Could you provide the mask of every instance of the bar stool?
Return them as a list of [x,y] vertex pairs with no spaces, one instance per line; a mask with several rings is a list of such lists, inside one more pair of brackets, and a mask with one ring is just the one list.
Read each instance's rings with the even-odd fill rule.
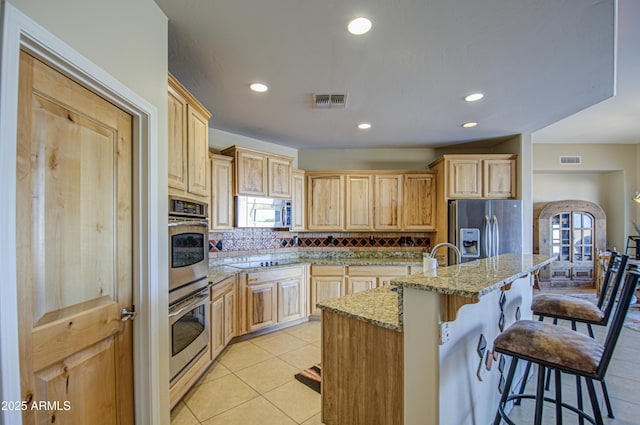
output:
[[[572,330],[539,321],[527,320],[517,321],[494,340],[494,351],[512,357],[508,375],[494,421],[494,425],[499,425],[502,419],[510,425],[516,425],[503,410],[509,401],[524,399],[535,399],[535,412],[534,425],[542,425],[543,401],[555,402],[556,416],[556,424],[562,425],[562,408],[567,408],[594,425],[603,425],[603,419],[598,403],[593,380],[603,381],[622,328],[627,311],[640,276],[639,271],[627,271],[615,312],[604,343]],[[593,412],[593,418],[582,409],[577,408],[562,401],[561,373],[565,373],[585,378]],[[536,394],[517,394],[509,395],[517,365],[520,360],[528,361],[538,365],[538,372]],[[555,398],[544,397],[545,372],[548,367],[555,372]]]
[[[533,314],[539,316],[539,320],[543,321],[545,317],[552,318],[554,326],[558,323],[558,319],[570,320],[573,331],[577,330],[576,323],[586,323],[589,335],[594,338],[592,325],[606,326],[611,315],[629,257],[615,252],[611,256],[606,270],[597,304],[594,305],[591,301],[567,295],[555,294],[541,294],[534,296],[532,303]],[[601,385],[608,416],[614,418],[613,410],[605,381],[601,380]],[[577,385],[578,408],[582,409],[582,391],[580,377],[576,377]],[[520,388],[520,394],[524,391],[531,365],[529,363],[525,370],[525,375]],[[550,380],[550,371],[547,371],[546,387],[548,391]]]

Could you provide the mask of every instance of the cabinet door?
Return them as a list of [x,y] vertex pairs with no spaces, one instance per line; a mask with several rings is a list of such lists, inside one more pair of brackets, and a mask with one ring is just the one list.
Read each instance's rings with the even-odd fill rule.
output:
[[290,231],[298,231],[305,230],[305,226],[306,222],[305,217],[305,190],[304,171],[294,170],[292,176],[292,200],[291,223]]
[[403,175],[375,175],[375,187],[374,228],[377,230],[401,230],[402,195]]
[[187,187],[187,100],[169,84],[168,95],[168,186],[181,191],[185,191]]
[[344,276],[316,276],[318,277],[311,276],[311,301],[310,312],[314,315],[319,315],[321,310],[316,307],[317,303],[324,300],[340,297],[345,295],[344,280]]
[[290,160],[268,157],[268,196],[276,198],[291,198],[291,182],[292,164]]
[[452,159],[448,161],[448,179],[447,186],[449,198],[482,198],[482,175],[481,160],[471,159]]
[[225,348],[226,344],[224,334],[225,319],[224,314],[224,297],[220,296],[211,303],[211,359],[213,359]]
[[346,177],[346,229],[351,230],[369,230],[373,229],[373,191],[372,176],[368,175],[350,175]]
[[208,199],[209,195],[208,177],[209,179],[208,168],[209,164],[208,157],[208,119],[201,114],[189,104],[187,109],[188,115],[188,136],[188,154],[188,192]]
[[278,323],[294,320],[303,317],[303,293],[302,280],[299,278],[292,278],[278,282]]
[[433,174],[408,174],[404,176],[403,213],[403,230],[436,230],[436,176]]
[[485,198],[513,198],[516,196],[515,192],[516,164],[516,160],[507,160],[498,159],[494,160],[483,160],[483,189]]
[[236,193],[242,195],[267,196],[267,157],[259,153],[238,151],[236,158]]
[[308,230],[343,230],[343,176],[335,175],[327,176],[308,176],[308,193],[309,197],[308,204]]
[[225,230],[232,229],[233,225],[232,200],[232,158],[214,156],[211,160],[211,187],[210,210],[210,230]]
[[236,336],[236,310],[235,306],[236,300],[235,294],[237,294],[233,288],[224,294],[224,323],[223,332],[224,346],[228,345],[232,338]]
[[275,281],[270,283],[258,284],[247,287],[247,332],[254,331],[275,324],[277,320],[276,304],[277,300],[276,287]]
[[349,277],[347,283],[348,281],[348,288],[347,293],[350,294],[356,293],[358,292],[375,288],[377,285],[377,278],[373,276],[368,277]]

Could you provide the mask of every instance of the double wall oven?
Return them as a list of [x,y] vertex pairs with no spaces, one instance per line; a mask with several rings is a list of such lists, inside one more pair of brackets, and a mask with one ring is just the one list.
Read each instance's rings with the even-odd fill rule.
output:
[[173,385],[202,355],[206,354],[210,343],[209,297],[210,287],[208,280],[208,236],[207,205],[174,197],[169,197],[169,222],[168,226],[169,246],[169,312],[171,356],[170,363],[170,384]]

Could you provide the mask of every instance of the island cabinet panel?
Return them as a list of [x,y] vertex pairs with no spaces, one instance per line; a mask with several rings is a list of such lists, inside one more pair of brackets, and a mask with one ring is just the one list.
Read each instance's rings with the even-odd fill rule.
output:
[[292,188],[291,205],[292,209],[291,214],[291,224],[290,231],[299,231],[306,230],[306,211],[305,174],[303,170],[293,170],[292,175]]
[[169,194],[199,201],[209,203],[209,169],[210,165],[208,155],[208,120],[211,115],[173,76],[169,74],[168,86],[168,180]]
[[348,175],[346,178],[346,230],[369,230],[373,229],[373,179],[371,175]]
[[358,424],[403,425],[404,377],[404,346],[402,333],[326,311],[322,311],[322,423],[329,425]]
[[291,198],[292,194],[291,180],[292,172],[292,161],[288,159],[269,157],[267,158],[268,172],[268,196],[279,198]]
[[343,187],[344,176],[340,175],[308,176],[308,230],[343,230],[343,200],[344,196]]
[[403,198],[402,194],[403,182],[403,175],[375,175],[374,187],[375,189],[374,224],[375,230],[400,230],[402,226],[401,215],[403,207]]
[[436,230],[436,175],[432,173],[430,174],[409,174],[404,176],[403,226],[403,230]]
[[233,200],[232,193],[232,181],[233,177],[232,170],[232,157],[210,154],[211,180],[211,186],[210,209],[209,218],[210,230],[228,230],[233,228],[233,217],[232,204]]

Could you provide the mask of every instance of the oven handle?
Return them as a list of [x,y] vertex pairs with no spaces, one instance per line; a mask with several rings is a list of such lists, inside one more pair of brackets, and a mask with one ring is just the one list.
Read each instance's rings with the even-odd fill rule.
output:
[[[206,290],[194,295],[178,305],[183,305],[183,307],[176,311],[169,314],[169,318],[177,316],[196,305],[198,300],[210,297],[209,296],[209,287]],[[178,307],[174,307],[174,309],[176,308]]]
[[169,222],[168,225],[169,227],[188,226],[198,226],[208,228],[208,221],[206,220],[189,220],[185,221],[179,221]]

